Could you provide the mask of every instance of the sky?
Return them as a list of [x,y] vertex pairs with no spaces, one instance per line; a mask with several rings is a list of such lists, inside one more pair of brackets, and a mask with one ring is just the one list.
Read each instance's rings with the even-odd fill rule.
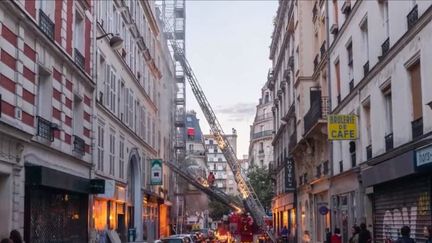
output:
[[[248,1],[244,0],[231,1],[213,0],[186,0],[186,55],[191,66],[225,133],[231,134],[232,127],[236,129],[238,134],[237,147],[237,157],[241,158],[248,153],[250,133],[250,125],[252,125],[256,110],[256,106],[261,96],[261,89],[267,80],[267,73],[271,65],[269,58],[269,47],[271,40],[271,34],[273,30],[273,19],[276,13],[278,2],[277,0]],[[186,104],[187,110],[196,110],[203,134],[208,134],[210,130],[207,122],[188,84],[187,83],[186,98]]]

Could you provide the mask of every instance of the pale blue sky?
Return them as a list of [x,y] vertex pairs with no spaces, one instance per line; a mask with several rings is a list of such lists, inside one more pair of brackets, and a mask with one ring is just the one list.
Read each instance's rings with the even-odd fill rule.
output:
[[[233,1],[209,0],[205,1],[187,0],[186,5],[186,54],[198,80],[214,110],[225,132],[231,134],[231,128],[236,128],[238,135],[238,149],[237,154],[239,158],[248,153],[250,126],[252,124],[261,89],[266,81],[267,73],[270,66],[269,53],[270,38],[273,28],[273,18],[276,12],[278,1],[274,0],[252,1]],[[188,85],[187,86],[187,109],[197,111],[203,133],[209,134],[209,127]]]

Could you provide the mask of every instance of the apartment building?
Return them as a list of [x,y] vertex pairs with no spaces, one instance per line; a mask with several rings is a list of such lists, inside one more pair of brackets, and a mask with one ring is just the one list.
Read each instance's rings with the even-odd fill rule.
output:
[[271,144],[273,135],[273,116],[271,110],[273,104],[272,93],[265,84],[261,91],[261,98],[259,99],[259,103],[256,108],[256,113],[254,121],[250,128],[251,129],[250,133],[249,154],[249,165],[258,167],[263,168],[263,167],[267,168],[272,160],[273,162],[273,148]]
[[[219,189],[223,190],[226,194],[238,195],[237,185],[234,179],[234,175],[224,156],[222,152],[219,148],[215,139],[212,135],[204,135],[204,143],[206,154],[206,162],[208,170],[214,173],[215,177],[215,181],[214,185]],[[232,128],[232,134],[225,135],[227,139],[232,147],[235,153],[237,148],[237,137],[236,130]]]
[[[191,175],[199,176],[207,180],[208,171],[206,163],[206,151],[204,145],[204,139],[199,122],[201,121],[197,117],[195,111],[188,111],[186,114],[186,129],[187,133],[186,144],[186,164],[188,171]],[[201,228],[208,228],[208,206],[209,200],[207,195],[188,183],[184,182],[187,187],[184,193],[185,195],[184,199],[186,220],[184,230],[182,231],[187,232],[198,226]]]
[[432,25],[432,3],[428,1],[403,1],[397,2],[385,1],[337,1],[329,2],[329,28],[330,44],[328,64],[330,72],[331,88],[330,92],[332,114],[353,114],[358,116],[358,139],[351,141],[332,141],[332,151],[331,206],[333,210],[332,226],[342,228],[342,237],[345,242],[349,236],[349,226],[365,221],[371,227],[376,241],[396,240],[400,235],[400,227],[407,224],[411,229],[411,236],[417,241],[421,241],[423,228],[431,218],[430,193],[431,185],[429,165],[431,161],[425,155],[430,154],[431,148],[430,134],[432,129],[431,118],[431,83],[427,81],[431,71],[427,67],[432,61],[428,45],[431,41]]
[[[49,242],[54,234],[58,241],[73,238],[86,243],[88,228],[87,220],[89,216],[88,209],[89,194],[94,193],[91,189],[90,175],[92,168],[92,135],[91,117],[93,106],[93,95],[96,85],[92,77],[93,32],[92,19],[92,1],[1,1],[0,6],[0,47],[1,51],[0,86],[0,175],[0,193],[2,226],[0,230],[0,236],[7,236],[12,229],[17,229],[24,235],[25,242]],[[67,226],[71,226],[67,232],[63,229]]]
[[[95,62],[97,73],[96,107],[94,117],[96,139],[94,148],[95,158],[95,177],[106,180],[112,189],[96,196],[93,201],[94,219],[93,229],[102,234],[105,228],[116,229],[121,239],[126,240],[127,228],[135,228],[137,240],[152,241],[169,234],[169,218],[170,204],[168,194],[171,175],[166,167],[162,165],[162,172],[158,181],[154,181],[151,165],[154,159],[168,160],[173,158],[171,141],[173,137],[174,125],[174,101],[175,87],[174,66],[163,36],[154,1],[97,1],[95,8],[97,12],[95,26],[97,54]],[[114,38],[121,38],[124,44],[119,47],[113,44]]]

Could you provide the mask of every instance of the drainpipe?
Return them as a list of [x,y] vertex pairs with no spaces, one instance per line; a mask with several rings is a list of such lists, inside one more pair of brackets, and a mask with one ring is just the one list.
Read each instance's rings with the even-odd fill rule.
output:
[[[96,156],[95,146],[96,142],[95,140],[96,136],[95,137],[96,125],[96,113],[97,87],[97,39],[96,41],[97,33],[97,22],[95,10],[95,2],[93,2],[92,21],[93,32],[92,43],[93,47],[92,64],[93,69],[91,69],[92,73],[93,82],[96,84],[92,94],[92,120],[93,118],[92,127],[92,133],[91,142],[92,154],[91,165],[89,173],[89,177],[90,179],[94,178],[95,172],[95,163],[97,159]],[[95,239],[95,234],[92,232],[94,228],[93,220],[89,220],[93,217],[93,208],[94,196],[90,194],[89,199],[89,215],[90,215],[88,224],[89,226],[89,241],[94,243]]]
[[[325,1],[326,6],[326,36],[327,42],[326,40],[327,56],[327,79],[328,97],[328,103],[330,112],[330,114],[332,109],[332,105],[331,78],[331,70],[330,49],[329,51],[330,45],[329,20],[329,1]],[[328,150],[329,158],[328,156],[330,171],[330,183],[329,188],[332,188],[331,182],[331,177],[333,174],[333,141],[328,141]],[[330,229],[334,228],[333,227],[332,216],[333,211],[331,210],[333,205],[332,204],[331,191],[329,191],[329,201],[330,211],[329,209],[330,217]]]

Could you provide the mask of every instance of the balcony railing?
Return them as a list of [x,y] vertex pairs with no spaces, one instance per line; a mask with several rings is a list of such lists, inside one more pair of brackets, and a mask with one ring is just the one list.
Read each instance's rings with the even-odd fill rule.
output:
[[328,104],[328,97],[321,97],[319,101],[320,102],[311,103],[311,106],[309,110],[304,117],[304,125],[305,133],[306,133],[321,119],[326,119],[328,114],[329,109]]
[[326,49],[326,41],[323,41],[323,42],[320,48],[321,59],[322,59],[325,53]]
[[258,132],[253,134],[252,139],[256,139],[268,136],[272,136],[273,132],[273,130],[265,130],[267,131]]
[[258,150],[259,155],[260,154],[264,154],[264,150]]
[[85,58],[77,48],[75,48],[74,51],[74,58],[75,62],[80,68],[84,69],[85,67]]
[[394,143],[393,137],[393,133],[391,133],[385,136],[385,144],[386,152],[392,149],[393,149],[393,141]]
[[412,10],[411,10],[407,16],[407,22],[408,30],[410,30],[416,23],[418,19],[418,5],[415,5]]
[[85,152],[85,143],[84,139],[83,139],[78,136],[74,135],[73,150],[75,152],[81,155],[83,155]]
[[316,71],[318,67],[319,61],[319,56],[318,53],[315,57],[313,62],[314,66],[314,71]]
[[269,112],[270,113],[266,113],[261,115],[257,115],[255,118],[255,122],[257,122],[268,119],[272,118],[272,114]]
[[55,25],[48,15],[47,16],[40,8],[39,13],[39,26],[42,31],[48,37],[52,40],[54,39],[54,31]]
[[372,157],[372,145],[370,145],[366,147],[366,156],[367,160],[371,159]]
[[37,118],[37,136],[44,138],[50,141],[54,141],[54,136],[52,128],[52,123],[49,121],[39,116]]
[[367,61],[363,66],[364,76],[366,76],[369,72],[369,61]]
[[423,119],[421,118],[418,119],[411,122],[412,128],[412,135],[413,139],[414,139],[422,135],[423,135]]
[[354,88],[354,79],[352,79],[349,83],[349,91],[351,92]]
[[388,53],[390,46],[389,38],[387,38],[383,43],[381,46],[382,50],[382,56],[384,56]]

